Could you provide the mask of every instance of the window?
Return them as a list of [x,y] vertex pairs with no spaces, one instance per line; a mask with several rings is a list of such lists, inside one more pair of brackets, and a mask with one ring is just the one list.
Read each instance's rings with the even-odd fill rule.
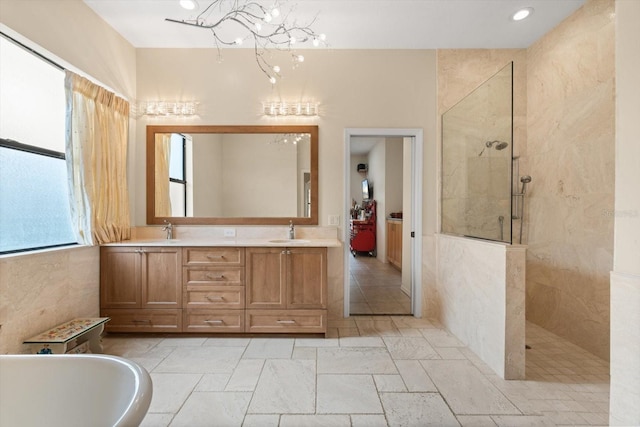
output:
[[0,117],[0,253],[10,253],[73,244],[77,243],[71,222],[65,155],[65,105],[64,72],[27,49],[2,35],[0,39],[0,103],[2,110]]

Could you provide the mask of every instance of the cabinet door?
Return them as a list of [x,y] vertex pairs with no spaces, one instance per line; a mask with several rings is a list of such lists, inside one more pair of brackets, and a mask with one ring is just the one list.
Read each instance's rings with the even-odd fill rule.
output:
[[142,252],[143,257],[141,288],[142,308],[182,308],[182,260],[181,256],[182,252],[181,248],[167,247],[143,247]]
[[327,303],[327,269],[326,265],[327,259],[327,252],[326,248],[289,248],[287,258],[287,308],[292,309],[313,309],[326,308]]
[[141,258],[140,249],[136,247],[102,247],[100,253],[100,304],[102,308],[141,308],[141,290],[140,285],[141,263]]
[[287,251],[283,248],[246,248],[246,308],[286,308],[286,267]]

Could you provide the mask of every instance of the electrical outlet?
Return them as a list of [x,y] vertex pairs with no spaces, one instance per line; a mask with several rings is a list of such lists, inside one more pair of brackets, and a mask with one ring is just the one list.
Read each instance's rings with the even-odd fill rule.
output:
[[225,228],[224,231],[224,237],[235,237],[236,235],[236,230],[233,228]]
[[339,226],[340,222],[340,215],[329,215],[328,218],[328,225],[331,226]]

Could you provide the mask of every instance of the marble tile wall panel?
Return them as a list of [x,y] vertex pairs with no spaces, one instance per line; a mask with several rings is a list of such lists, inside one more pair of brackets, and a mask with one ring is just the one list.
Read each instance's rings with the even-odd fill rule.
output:
[[[442,308],[441,320],[444,326],[472,350],[502,378],[517,379],[524,377],[524,338],[525,334],[524,315],[524,252],[522,248],[503,244],[444,235],[438,235],[438,275],[437,280],[440,292]],[[508,251],[513,251],[513,254],[506,255]]]
[[22,344],[23,340],[76,317],[97,317],[99,313],[99,248],[79,246],[37,253],[24,254],[0,258],[0,336],[0,354],[28,352],[28,348]]
[[611,312],[611,358],[610,417],[610,425],[626,426],[631,425],[640,425],[640,291],[640,276],[626,275],[613,272],[611,276],[611,306],[616,308]]
[[525,217],[528,247],[527,258],[527,319],[559,335],[605,359],[609,358],[609,276],[613,263],[614,157],[614,0],[592,0],[527,49],[527,148],[521,173],[531,174],[533,181],[529,187]]

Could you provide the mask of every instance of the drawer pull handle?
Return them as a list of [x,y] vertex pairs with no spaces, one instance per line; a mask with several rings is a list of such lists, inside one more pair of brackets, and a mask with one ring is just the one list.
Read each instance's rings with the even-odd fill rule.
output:
[[207,295],[206,298],[209,301],[223,301],[224,299],[224,297],[212,297]]
[[206,277],[207,279],[214,280],[221,280],[225,279],[225,276],[223,274],[215,276],[211,274],[207,274]]
[[296,323],[295,320],[277,320],[277,323],[282,324],[294,324]]
[[225,258],[224,255],[207,255],[206,257],[209,259],[223,259]]
[[217,319],[219,320],[204,320],[205,323],[218,324],[223,324],[224,322],[225,321],[221,320]]
[[151,321],[152,320],[146,319],[141,320],[137,319],[133,319],[132,322],[135,323],[149,323],[150,325]]

